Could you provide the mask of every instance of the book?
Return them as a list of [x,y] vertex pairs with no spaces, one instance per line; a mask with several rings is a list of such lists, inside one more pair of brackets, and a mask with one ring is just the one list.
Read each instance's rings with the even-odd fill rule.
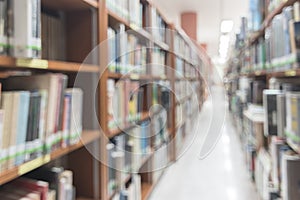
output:
[[47,182],[35,180],[33,179],[23,178],[19,178],[10,183],[12,186],[20,188],[24,188],[28,190],[32,190],[36,191],[40,193],[40,199],[43,200],[47,200],[48,191],[49,185]]
[[17,57],[26,58],[41,58],[41,19],[40,15],[41,9],[41,0],[26,0],[21,2],[14,0],[13,5],[13,46],[14,52],[13,56]]
[[283,155],[281,159],[282,164],[281,165],[282,170],[281,174],[282,180],[281,186],[282,192],[282,198],[286,200],[300,199],[300,195],[297,183],[298,183],[300,178],[298,172],[300,168],[300,159],[299,155],[297,155],[290,151],[286,151]]
[[69,136],[68,136],[70,139],[69,143],[72,145],[77,143],[80,141],[83,128],[82,125],[83,102],[83,91],[79,88],[70,88],[66,89],[65,94],[70,97],[69,105],[70,111],[66,111],[66,115],[69,116],[69,120],[67,120],[70,124],[65,126],[69,126]]
[[263,102],[265,119],[264,128],[264,132],[265,136],[274,135],[278,135],[277,129],[278,115],[279,117],[277,110],[277,95],[281,95],[282,93],[282,91],[278,90],[264,90],[263,93]]
[[300,135],[300,126],[299,107],[299,102],[300,96],[299,92],[289,92],[287,93],[286,94],[286,126],[285,133],[287,137],[287,140],[291,142],[295,145],[299,146],[300,145],[299,141]]
[[47,92],[46,99],[47,104],[45,112],[47,116],[45,117],[46,121],[45,126],[44,141],[45,139],[47,144],[46,150],[48,152],[58,147],[58,143],[59,145],[61,140],[61,136],[62,124],[59,122],[62,122],[62,116],[61,111],[63,104],[62,98],[63,99],[65,87],[66,86],[67,76],[62,74],[56,73],[48,73],[48,74],[25,76],[11,77],[5,80],[5,89],[8,90],[42,90]]
[[[30,93],[27,91],[19,91],[17,92],[2,92],[2,103],[1,107],[6,114],[4,118],[3,128],[2,149],[3,147],[4,162],[2,166],[2,170],[8,169],[14,167],[15,163],[20,164],[24,162],[25,141],[26,137],[27,129],[27,121],[29,105],[29,97]],[[22,155],[17,157],[18,154]]]
[[1,55],[5,55],[8,54],[8,38],[7,28],[8,19],[7,21],[8,15],[8,1],[6,0],[1,0],[0,3],[0,45],[0,53]]

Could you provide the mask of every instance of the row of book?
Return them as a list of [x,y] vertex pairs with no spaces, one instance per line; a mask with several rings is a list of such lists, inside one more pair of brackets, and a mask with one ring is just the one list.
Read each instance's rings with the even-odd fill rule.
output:
[[143,122],[138,126],[126,132],[111,139],[111,143],[106,146],[108,156],[109,178],[108,189],[108,193],[111,194],[117,190],[121,189],[129,173],[136,173],[140,170],[143,160],[150,154],[151,150],[151,135],[149,127],[149,123]]
[[153,105],[160,105],[166,110],[170,110],[170,91],[169,86],[165,83],[154,83],[148,86],[142,85],[137,81],[123,80],[116,82],[110,78],[107,82],[108,100],[108,110],[109,118],[108,127],[111,129],[118,128],[116,127],[122,128],[129,124],[140,120],[142,116],[143,111],[145,111],[145,108],[149,109]]
[[117,14],[124,19],[129,21],[131,24],[140,28],[143,26],[142,22],[143,18],[143,6],[140,2],[140,0],[109,0],[111,1],[106,1],[107,8]]
[[192,85],[189,81],[185,80],[180,80],[175,82],[175,90],[176,100],[179,101],[180,101],[186,97],[190,95],[195,91],[196,91],[198,90],[193,90],[193,86]]
[[131,34],[126,33],[124,24],[120,24],[114,28],[109,27],[107,31],[108,31],[108,68],[110,72],[126,74],[129,73],[146,74],[147,54],[147,46],[141,43],[138,38]]
[[242,72],[252,72],[258,70],[285,70],[297,67],[297,63],[299,62],[299,50],[300,48],[298,38],[300,27],[299,2],[296,2],[293,6],[285,7],[281,14],[276,15],[272,21],[270,27],[267,28],[265,32],[264,38],[260,38],[257,43],[252,45],[246,51],[243,60],[243,65]]
[[41,30],[42,54],[42,58],[46,58],[50,60],[66,60],[66,44],[65,25],[66,25],[65,21],[65,17],[63,13],[61,12],[57,13],[43,12],[41,14],[41,24],[42,22]]
[[50,168],[42,167],[28,174],[23,177],[17,179],[4,185],[0,189],[0,198],[10,200],[76,200],[75,192],[76,194],[75,188],[73,185],[73,173],[69,170],[65,170],[61,167],[56,167]]
[[152,34],[154,38],[155,39],[159,41],[166,42],[167,38],[166,37],[166,31],[167,33],[166,27],[167,29],[166,23],[155,7],[152,7],[151,10],[151,23],[152,21],[151,30]]
[[256,185],[258,192],[262,199],[273,199],[294,200],[299,199],[300,195],[298,188],[298,184],[300,177],[298,172],[300,167],[300,158],[299,154],[295,153],[286,142],[284,138],[279,138],[276,136],[272,136],[271,139],[269,152],[264,148],[259,151],[257,156],[255,159],[255,179]]
[[15,57],[30,58],[41,58],[41,0],[36,0],[32,1],[32,0],[19,1],[15,0],[4,0],[0,2],[0,13],[1,23],[0,38],[1,40],[0,53],[6,55],[10,55]]
[[[167,130],[166,116],[163,112],[159,112],[152,116],[151,121],[149,120],[144,121],[129,130],[125,131],[120,135],[113,137],[110,142],[106,147],[108,155],[109,178],[108,187],[108,193],[112,194],[116,191],[121,190],[129,174],[133,174],[137,173],[141,171],[143,166],[147,162],[149,162],[152,152],[161,151],[162,146],[168,143],[169,139],[169,134]],[[152,171],[159,168],[164,166],[156,166],[157,168],[153,165],[150,169],[146,169]],[[151,128],[154,131],[151,134]],[[148,172],[147,170],[142,172]]]
[[174,34],[174,52],[175,54],[180,56],[193,63],[196,63],[194,62],[198,61],[198,49],[195,48],[191,48],[191,43],[196,42],[194,41],[190,41],[190,43],[181,35],[177,32],[175,33]]
[[82,115],[83,93],[79,88],[66,89],[68,79],[67,75],[50,73],[48,74],[10,77],[2,81],[3,90],[1,96],[1,128],[0,132],[1,160],[1,171],[17,166],[25,162],[49,153],[56,149],[77,143],[80,139],[82,131]]
[[142,189],[141,184],[142,184],[141,177],[141,176],[137,174],[133,174],[130,182],[129,182],[128,186],[123,188],[123,189],[116,193],[112,199],[115,200],[125,200],[123,199],[132,200],[138,200],[142,199],[141,194]]
[[138,81],[123,80],[116,82],[110,78],[107,82],[108,102],[109,123],[108,126],[111,130],[117,127],[123,127],[127,124],[140,119],[143,111],[144,101],[144,88],[140,87],[140,85]]

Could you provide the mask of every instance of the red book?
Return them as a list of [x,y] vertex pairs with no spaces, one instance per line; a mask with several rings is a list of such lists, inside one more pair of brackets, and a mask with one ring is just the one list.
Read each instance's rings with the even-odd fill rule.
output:
[[12,185],[15,186],[23,188],[29,190],[35,191],[41,194],[41,200],[47,200],[47,196],[49,187],[49,184],[47,182],[36,180],[25,178],[20,178],[12,182]]

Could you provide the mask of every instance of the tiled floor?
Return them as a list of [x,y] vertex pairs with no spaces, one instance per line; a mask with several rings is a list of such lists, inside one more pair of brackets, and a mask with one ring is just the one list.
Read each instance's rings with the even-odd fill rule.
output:
[[197,136],[193,143],[189,148],[177,162],[168,168],[151,195],[150,200],[254,200],[258,199],[254,184],[251,181],[247,172],[239,140],[234,128],[231,124],[229,117],[226,114],[225,122],[222,130],[222,134],[218,142],[211,153],[205,158],[201,160],[199,158],[201,147],[203,143],[204,132],[208,130],[208,125],[213,113],[213,107],[211,102],[206,102],[198,120],[199,124]]

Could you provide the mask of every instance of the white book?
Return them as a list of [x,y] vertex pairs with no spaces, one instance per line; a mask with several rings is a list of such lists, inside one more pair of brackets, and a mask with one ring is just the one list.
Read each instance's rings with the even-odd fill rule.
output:
[[14,51],[13,52],[15,57],[28,58],[41,58],[41,21],[40,17],[41,7],[40,0],[13,0],[13,25],[14,29],[13,46]]

